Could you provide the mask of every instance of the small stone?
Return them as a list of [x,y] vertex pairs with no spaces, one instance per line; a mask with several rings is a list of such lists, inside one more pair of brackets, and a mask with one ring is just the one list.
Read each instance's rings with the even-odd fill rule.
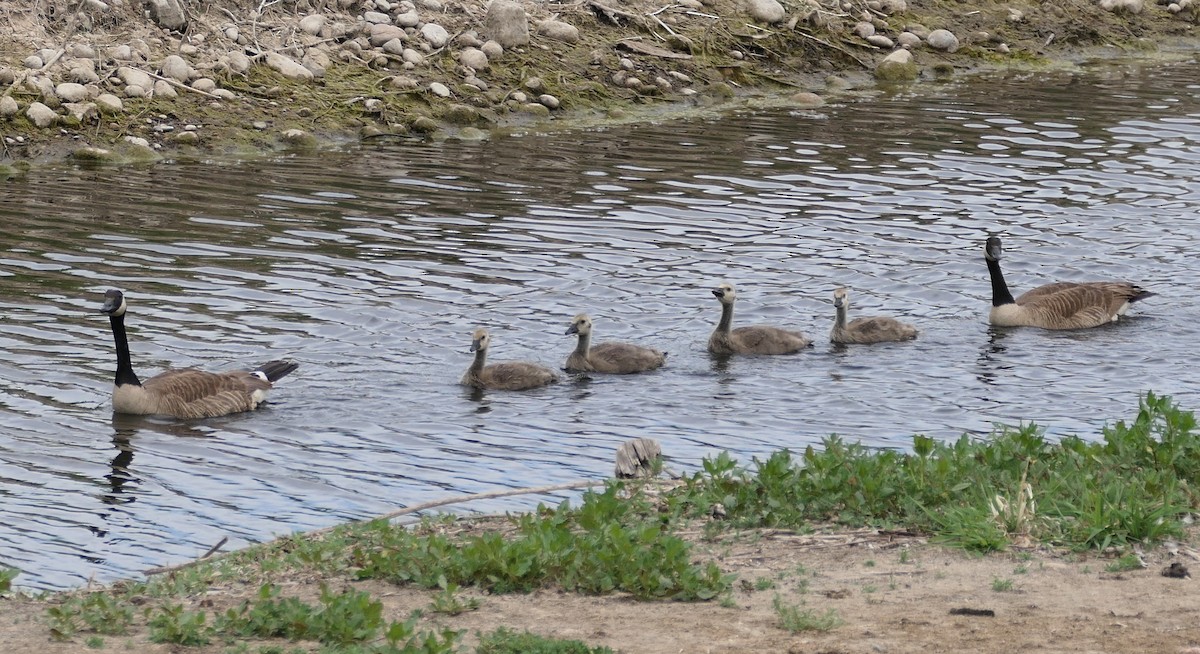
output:
[[84,161],[100,162],[105,161],[116,161],[117,158],[112,151],[102,148],[91,146],[83,146],[72,151],[70,155],[73,159]]
[[996,52],[1003,54],[1010,54],[1010,48],[1007,43],[1002,42],[996,46]]
[[152,88],[153,84],[153,80],[150,75],[140,70],[128,67],[119,67],[117,71],[118,78],[127,86],[137,86],[146,89]]
[[424,65],[425,61],[424,55],[423,55],[415,49],[407,48],[402,51],[401,56],[404,62],[413,64],[415,66],[420,66]]
[[[371,26],[369,31],[368,42],[371,47],[380,47],[385,43],[393,39],[407,40],[408,36],[402,28],[393,25],[377,24]],[[350,41],[346,45],[354,42]]]
[[280,135],[283,142],[294,148],[301,148],[308,149],[315,148],[317,144],[316,138],[309,133],[303,130],[294,128],[286,130]]
[[189,56],[193,56],[199,53],[199,49],[197,46],[190,44],[182,44],[179,48],[180,54]]
[[1143,0],[1100,0],[1100,7],[1108,11],[1120,13],[1126,13],[1137,14],[1144,10],[1144,4]]
[[129,85],[125,87],[124,92],[125,96],[131,98],[141,98],[147,96],[147,89],[135,84],[133,85]]
[[876,33],[876,29],[873,23],[866,21],[861,21],[854,26],[853,32],[860,37],[865,39],[875,34]]
[[55,95],[61,100],[65,102],[76,103],[82,102],[87,99],[88,95],[87,89],[82,84],[66,82],[58,84],[55,88]]
[[465,83],[474,87],[481,91],[485,91],[489,88],[486,82],[474,76],[468,76],[464,81]]
[[905,27],[905,31],[911,32],[923,40],[927,39],[931,32],[928,28],[921,24],[910,24]]
[[135,147],[150,148],[150,142],[144,138],[133,136],[125,136],[123,141]]
[[227,61],[230,71],[236,74],[241,74],[246,72],[251,67],[252,63],[248,56],[240,51],[231,51],[227,56]]
[[20,110],[20,106],[14,98],[8,95],[0,97],[0,117],[7,119],[17,114]]
[[420,28],[420,33],[427,43],[434,48],[442,48],[449,42],[449,34],[445,28],[434,23],[427,23]]
[[746,0],[746,11],[754,20],[765,23],[772,24],[783,21],[786,16],[786,13],[782,5],[776,0]]
[[918,67],[913,61],[911,51],[900,49],[892,52],[879,63],[875,72],[876,78],[886,81],[901,81],[917,79],[918,74]]
[[200,137],[195,131],[186,131],[175,135],[172,141],[181,145],[194,145],[199,143]]
[[268,123],[264,121],[255,121],[251,123],[253,128],[260,131],[265,130],[269,127]]
[[488,10],[484,22],[486,34],[504,48],[512,48],[529,44],[529,32],[526,12],[521,4],[508,0],[492,0],[488,6]]
[[429,90],[436,95],[443,98],[449,98],[451,95],[449,88],[444,84],[440,82],[434,82],[429,85]]
[[406,49],[403,41],[397,38],[389,41],[382,46],[382,50],[386,53],[400,56]]
[[54,125],[58,118],[57,114],[48,106],[40,102],[32,102],[26,110],[25,115],[37,128],[46,128]]
[[375,114],[383,113],[384,103],[380,100],[376,98],[367,98],[363,104],[363,108],[366,113]]
[[301,19],[298,25],[301,30],[306,33],[315,36],[319,36],[326,23],[325,16],[318,14],[311,14]]
[[190,67],[186,60],[177,55],[169,55],[163,61],[160,67],[160,73],[164,76],[180,82],[185,82],[189,79]]
[[550,109],[558,109],[560,105],[559,99],[552,95],[548,94],[543,94],[538,97],[538,102]]
[[85,102],[79,103],[69,102],[63,104],[63,109],[67,112],[67,116],[76,124],[80,124],[88,122],[93,122],[97,120],[99,116],[98,110],[95,104],[91,102]]
[[681,72],[677,71],[669,71],[668,74],[670,77],[686,85],[692,84],[692,79],[687,75]]
[[541,78],[534,76],[536,77],[531,77],[526,80],[523,85],[528,90],[536,93],[542,91],[544,88],[544,83]]
[[524,104],[528,102],[528,96],[524,92],[518,91],[513,91],[508,97],[519,104]]
[[209,78],[201,78],[192,82],[190,86],[197,90],[210,93],[216,89],[216,85],[215,81]]
[[175,99],[179,94],[171,84],[163,80],[157,80],[154,85],[153,89],[153,93],[155,97],[167,99]]
[[94,48],[86,44],[78,43],[72,45],[70,49],[71,55],[78,58],[89,59],[93,59],[97,56]]
[[148,13],[152,20],[164,29],[172,31],[182,31],[188,24],[187,14],[183,4],[182,0],[145,0],[145,5]]
[[661,76],[656,76],[654,82],[657,87],[664,92],[669,92],[673,90],[671,82],[667,79]]
[[13,69],[5,67],[0,67],[0,85],[8,86],[14,83],[16,78],[16,73]]
[[866,41],[872,45],[881,48],[890,49],[894,47],[894,42],[886,36],[878,34],[874,34],[866,38]]
[[391,17],[384,13],[372,11],[368,11],[363,13],[363,19],[370,24],[389,24],[392,22]]
[[476,32],[472,30],[458,35],[454,40],[455,44],[460,47],[470,47],[479,48],[483,45],[483,41],[478,36]]
[[418,12],[415,10],[411,10],[398,15],[397,15],[394,21],[395,25],[404,28],[414,28],[418,26],[420,22],[420,18]]
[[1018,9],[1012,8],[1008,8],[1008,14],[1006,19],[1008,22],[1017,23],[1022,22],[1024,18],[1023,12]]
[[133,57],[131,48],[127,45],[119,45],[109,49],[109,57],[117,61],[130,61]]
[[799,108],[814,108],[823,106],[825,104],[823,99],[815,93],[802,91],[791,95],[790,99],[793,105]]
[[281,54],[273,52],[268,52],[265,59],[267,66],[275,70],[285,77],[298,80],[311,81],[313,78],[313,73],[291,58]]
[[493,40],[487,40],[480,48],[489,59],[489,61],[494,61],[500,58],[504,51],[504,48],[497,42]]
[[880,0],[878,11],[890,15],[907,12],[908,9],[907,0]]
[[541,117],[548,117],[550,114],[550,109],[544,105],[539,103],[527,103],[520,106],[522,112]]
[[237,97],[235,93],[229,89],[217,88],[210,93],[220,99],[231,100]]
[[959,42],[956,36],[948,30],[940,29],[930,32],[925,39],[926,42],[931,48],[951,53],[955,52],[959,46]]
[[489,62],[487,56],[480,49],[469,47],[462,50],[459,55],[459,60],[462,65],[469,67],[477,71],[486,70],[489,66]]
[[118,97],[108,93],[103,93],[96,97],[95,102],[99,110],[103,113],[120,113],[123,109],[123,101]]
[[546,20],[539,24],[537,33],[549,39],[566,43],[575,43],[579,41],[579,30],[574,26],[564,22],[555,20]]
[[914,48],[920,45],[921,39],[913,33],[905,31],[898,35],[897,42],[901,47],[908,49]]
[[443,4],[438,0],[419,0],[420,7],[433,12],[439,12],[443,10]]
[[67,79],[80,84],[92,84],[97,83],[101,80],[93,69],[83,65],[77,65],[71,68],[67,75]]
[[22,63],[24,67],[33,70],[38,70],[42,68],[44,64],[42,59],[36,55],[30,55],[23,60]]

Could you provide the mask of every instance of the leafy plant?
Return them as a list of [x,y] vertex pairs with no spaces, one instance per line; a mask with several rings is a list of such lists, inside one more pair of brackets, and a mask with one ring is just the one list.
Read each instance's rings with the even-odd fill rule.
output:
[[487,634],[481,634],[476,654],[612,654],[613,650],[607,647],[590,647],[581,641],[552,639],[528,632],[518,633],[502,627]]
[[1014,584],[1011,579],[993,578],[991,585],[991,589],[996,592],[1009,592],[1013,590]]
[[183,605],[174,604],[161,607],[158,614],[149,621],[149,637],[152,642],[165,643],[172,643],[189,646],[199,646],[208,644],[210,640],[212,631],[206,624],[206,614],[202,612],[193,612],[184,610]]
[[843,624],[843,622],[832,608],[823,613],[818,613],[812,610],[785,603],[777,594],[773,600],[773,607],[778,618],[780,627],[790,632],[795,633],[810,631],[829,631]]

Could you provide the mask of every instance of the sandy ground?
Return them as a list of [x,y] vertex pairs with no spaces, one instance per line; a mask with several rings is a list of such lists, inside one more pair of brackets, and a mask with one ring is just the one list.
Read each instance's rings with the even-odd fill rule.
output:
[[[732,603],[641,602],[624,595],[584,596],[547,589],[530,595],[486,595],[467,589],[461,595],[480,599],[479,609],[454,616],[429,611],[434,592],[376,582],[349,582],[343,579],[297,579],[283,585],[284,594],[315,599],[321,582],[364,590],[384,602],[387,619],[402,619],[415,609],[426,609],[425,626],[439,625],[465,631],[464,644],[473,649],[475,634],[503,627],[607,646],[624,653],[820,652],[824,653],[977,652],[1200,652],[1200,608],[1194,579],[1163,576],[1163,570],[1173,562],[1200,567],[1200,557],[1189,547],[1168,545],[1143,554],[1146,568],[1115,572],[1113,557],[1041,549],[979,556],[937,545],[912,535],[845,530],[813,535],[770,530],[740,533],[712,543],[698,542],[698,555],[716,558],[723,570],[738,574]],[[148,643],[144,630],[128,636],[104,636],[103,646],[85,645],[87,634],[78,634],[69,642],[54,642],[43,616],[48,604],[28,599],[5,600],[0,626],[0,651],[7,654],[80,652],[227,652],[229,643],[188,648]],[[777,596],[785,603],[822,615],[832,609],[843,624],[830,630],[793,633],[783,628],[772,605]],[[250,596],[256,587],[213,588],[202,598],[192,598],[190,608],[214,612]],[[309,643],[273,643],[312,652],[319,648]],[[251,651],[269,643],[250,643]]]

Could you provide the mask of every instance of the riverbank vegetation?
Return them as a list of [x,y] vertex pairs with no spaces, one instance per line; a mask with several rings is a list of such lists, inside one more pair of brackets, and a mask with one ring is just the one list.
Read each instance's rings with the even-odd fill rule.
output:
[[[542,506],[528,514],[478,520],[430,517],[414,528],[377,521],[345,525],[314,538],[299,534],[137,582],[123,582],[101,589],[8,600],[38,611],[28,642],[81,643],[94,650],[123,650],[140,642],[196,652],[600,652],[605,644],[542,637],[515,623],[469,633],[463,620],[505,597],[552,594],[561,604],[567,596],[662,607],[702,604],[711,610],[737,612],[743,594],[770,595],[771,626],[782,634],[811,637],[853,622],[831,602],[813,599],[814,581],[834,573],[813,566],[812,548],[786,547],[786,539],[828,539],[839,534],[867,534],[875,553],[902,544],[891,566],[903,569],[932,554],[926,538],[962,552],[993,552],[992,561],[1017,557],[1013,570],[982,583],[995,595],[1017,592],[1036,552],[1059,561],[1106,559],[1084,574],[1131,575],[1141,571],[1146,550],[1168,541],[1175,553],[1199,501],[1200,439],[1194,415],[1161,396],[1146,394],[1134,418],[1106,427],[1098,438],[1049,438],[1034,425],[1003,428],[984,440],[965,436],[948,444],[915,435],[910,451],[880,450],[834,437],[797,455],[784,450],[745,466],[724,453],[704,461],[700,470],[676,482],[614,481],[574,505]],[[770,567],[771,575],[752,577],[739,568],[737,550],[746,549],[785,558],[800,552],[801,563]],[[422,603],[398,605],[390,599],[402,591],[422,589]],[[868,601],[881,590],[880,578],[859,588]],[[873,552],[860,565],[872,569],[881,564]],[[545,623],[543,632],[562,633],[564,624]],[[891,592],[901,592],[893,571],[886,582]],[[637,647],[615,643],[620,651],[654,651]],[[589,634],[608,642],[605,630]],[[767,547],[782,537],[784,547]]]

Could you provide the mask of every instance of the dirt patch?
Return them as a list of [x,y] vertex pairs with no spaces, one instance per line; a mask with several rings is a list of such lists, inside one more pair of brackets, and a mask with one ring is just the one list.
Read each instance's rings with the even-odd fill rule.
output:
[[[435,592],[374,581],[353,582],[343,578],[292,577],[280,584],[284,595],[312,600],[322,587],[362,589],[383,602],[387,620],[402,620],[417,608],[426,611],[421,626],[465,630],[464,644],[474,646],[477,634],[502,627],[610,647],[616,651],[653,654],[684,652],[834,652],[851,653],[952,651],[989,652],[1200,652],[1200,624],[1193,579],[1163,576],[1162,571],[1172,563],[1200,567],[1195,550],[1172,544],[1142,555],[1144,568],[1120,571],[1117,558],[1042,549],[978,556],[932,544],[917,536],[868,530],[834,530],[813,534],[757,529],[706,542],[699,530],[686,535],[696,543],[698,557],[716,559],[723,571],[737,574],[733,594],[723,602],[639,602],[625,595],[586,596],[545,589],[528,595],[486,595],[464,588],[461,600],[479,599],[479,608],[452,616],[431,611]],[[0,629],[0,650],[8,654],[52,654],[82,651],[84,634],[60,643],[52,638],[44,612],[52,603],[20,598],[4,600]],[[149,643],[144,628],[128,636],[102,636],[87,643],[91,652],[226,652],[232,643],[185,648]],[[214,614],[255,595],[256,584],[214,587],[184,604]],[[837,620],[838,625],[826,631],[790,631],[781,624],[779,606]],[[317,651],[311,643],[282,644],[289,650]],[[249,641],[250,652],[262,645],[282,643]]]

